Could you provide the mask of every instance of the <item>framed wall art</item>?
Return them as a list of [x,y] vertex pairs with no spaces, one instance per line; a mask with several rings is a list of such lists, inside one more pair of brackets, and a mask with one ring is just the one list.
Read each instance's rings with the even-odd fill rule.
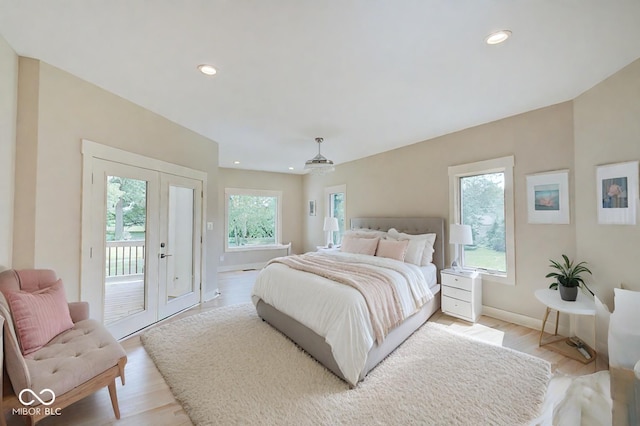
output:
[[597,182],[598,224],[606,224],[635,225],[638,194],[638,174],[639,172],[638,161],[631,161],[629,162],[597,166],[596,174]]
[[527,185],[528,215],[528,222],[534,224],[570,224],[569,189],[569,170],[554,171],[534,174],[526,176]]
[[308,204],[308,212],[309,216],[316,216],[316,201],[314,200],[310,200]]

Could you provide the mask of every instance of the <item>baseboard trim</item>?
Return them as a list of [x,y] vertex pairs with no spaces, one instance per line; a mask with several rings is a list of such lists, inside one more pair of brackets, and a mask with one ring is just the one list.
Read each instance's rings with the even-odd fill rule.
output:
[[235,265],[220,266],[217,268],[217,272],[226,272],[246,270],[250,270],[254,269],[259,270],[266,266],[267,262],[258,262],[256,263],[243,264]]
[[[541,330],[542,326],[542,320],[511,312],[487,306],[483,306],[483,310],[482,314],[494,318],[536,330]],[[555,325],[556,315],[552,312],[549,316],[546,324],[545,331],[551,334],[555,333]],[[558,328],[558,334],[568,336],[570,331],[567,326],[560,324]]]

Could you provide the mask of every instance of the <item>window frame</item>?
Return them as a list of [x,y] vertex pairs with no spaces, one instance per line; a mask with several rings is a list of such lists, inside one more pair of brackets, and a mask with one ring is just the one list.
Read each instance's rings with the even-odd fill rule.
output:
[[[515,285],[516,270],[515,261],[515,219],[513,174],[514,160],[513,155],[504,157],[448,167],[449,183],[449,198],[450,202],[449,211],[450,223],[461,223],[461,190],[460,179],[464,177],[492,173],[504,173],[505,238],[506,252],[506,273],[499,273],[478,269],[485,280],[510,285]],[[451,259],[460,258],[464,268],[464,252],[463,247],[458,247],[458,253],[455,252],[455,246],[450,243],[450,251]]]
[[[347,189],[346,184],[337,185],[328,187],[325,187],[324,191],[325,209],[325,216],[332,217],[333,212],[331,206],[331,197],[333,194],[342,193],[344,198],[343,197],[344,209],[344,232],[348,231],[347,212]],[[340,243],[342,242],[342,236],[345,234],[341,234]]]
[[[224,235],[224,252],[238,252],[258,250],[280,249],[286,247],[281,243],[282,239],[282,191],[274,190],[264,190],[240,188],[225,188],[225,220]],[[232,195],[241,195],[263,197],[275,197],[277,201],[276,211],[275,232],[275,244],[269,244],[235,247],[229,247],[228,229],[229,225],[229,197]]]

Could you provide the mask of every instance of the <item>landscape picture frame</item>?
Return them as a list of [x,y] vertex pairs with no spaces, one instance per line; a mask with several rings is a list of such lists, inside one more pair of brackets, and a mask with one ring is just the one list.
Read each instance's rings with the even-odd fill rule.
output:
[[528,223],[535,224],[570,224],[569,172],[569,170],[558,170],[526,175],[527,189]]

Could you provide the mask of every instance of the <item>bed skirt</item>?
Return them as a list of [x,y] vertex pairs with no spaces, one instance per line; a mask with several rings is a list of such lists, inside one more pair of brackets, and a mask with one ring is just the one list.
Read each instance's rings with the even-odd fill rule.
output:
[[[262,319],[281,332],[337,376],[348,382],[343,375],[334,358],[331,348],[324,338],[309,328],[260,299],[256,305],[257,313]],[[440,292],[438,291],[430,301],[422,307],[420,311],[408,318],[401,324],[389,332],[380,346],[375,342],[367,356],[367,360],[358,380],[362,381],[369,372],[400,345],[435,313],[440,309]]]

